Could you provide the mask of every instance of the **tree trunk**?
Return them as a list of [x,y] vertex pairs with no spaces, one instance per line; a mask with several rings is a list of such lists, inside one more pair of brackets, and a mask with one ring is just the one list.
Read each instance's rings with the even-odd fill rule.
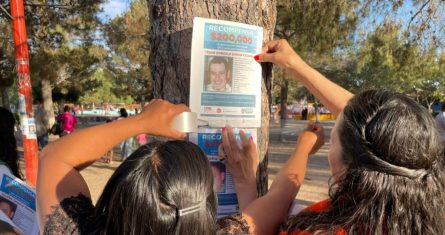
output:
[[6,108],[6,109],[10,110],[10,101],[8,96],[8,92],[7,92],[8,87],[0,87],[0,92],[2,107]]
[[51,82],[47,79],[42,79],[41,81],[43,105],[44,110],[48,113],[47,114],[48,120],[46,120],[50,127],[54,124],[55,120],[54,110],[53,106],[52,91]]
[[287,103],[288,97],[289,83],[287,79],[286,78],[283,82],[283,83],[280,88],[280,105],[281,113],[280,118],[282,123],[285,123],[285,121],[287,118]]
[[[276,19],[276,0],[254,0],[250,1],[234,0],[217,1],[213,0],[199,0],[195,1],[181,0],[147,0],[150,14],[151,32],[151,47],[150,64],[153,81],[153,94],[155,98],[162,98],[174,103],[188,103],[190,74],[190,65],[192,30],[193,18],[198,17],[235,21],[249,24],[258,25],[264,28],[264,41],[272,40]],[[267,155],[270,112],[270,95],[272,72],[272,65],[263,63],[262,98],[262,125],[258,132],[259,157],[261,162],[258,177],[258,184],[259,194],[263,195],[267,190]]]

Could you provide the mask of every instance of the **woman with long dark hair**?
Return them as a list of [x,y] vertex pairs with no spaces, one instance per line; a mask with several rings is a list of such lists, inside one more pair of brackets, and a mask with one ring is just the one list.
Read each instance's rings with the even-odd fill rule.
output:
[[20,172],[16,141],[14,133],[15,119],[12,113],[8,110],[0,106],[0,165],[6,166],[11,173],[18,178],[22,179],[22,176]]
[[[362,92],[354,96],[344,89],[330,81],[308,65],[297,55],[284,39],[267,43],[263,49],[263,53],[254,58],[260,62],[272,62],[283,68],[294,78],[301,82],[337,116],[337,121],[331,133],[331,144],[328,158],[333,178],[328,199],[312,205],[296,215],[287,218],[287,210],[299,189],[306,170],[306,155],[292,156],[281,172],[282,176],[279,182],[274,182],[268,193],[264,197],[251,200],[242,212],[242,216],[231,219],[246,233],[265,234],[406,234],[442,234],[445,230],[445,196],[444,149],[440,142],[432,117],[427,110],[405,95],[389,91],[373,90]],[[231,150],[235,145],[225,138],[223,150],[229,162],[235,157]],[[249,157],[249,152],[239,153],[244,157]],[[243,195],[242,190],[236,193]]]
[[47,146],[41,153],[37,186],[37,207],[42,231],[46,234],[185,234],[193,229],[193,234],[210,234],[216,232],[216,202],[209,162],[203,152],[194,144],[180,140],[161,143],[154,143],[142,146],[120,165],[108,182],[95,207],[92,204],[88,187],[79,171],[92,163],[116,144],[129,137],[141,133],[146,133],[173,138],[183,138],[184,134],[171,128],[171,123],[176,115],[189,109],[183,105],[175,105],[159,100],[153,100],[141,114],[106,124],[77,131]]
[[[140,114],[105,124],[79,130],[46,146],[40,156],[37,184],[37,210],[41,230],[46,234],[185,234],[224,234],[222,226],[218,226],[216,218],[216,195],[213,188],[213,176],[208,159],[198,146],[190,142],[179,140],[151,143],[142,146],[129,156],[116,170],[107,183],[96,205],[92,204],[90,193],[87,185],[79,171],[96,161],[109,149],[123,140],[141,133],[178,139],[184,138],[185,134],[172,129],[173,119],[182,112],[190,111],[185,105],[174,105],[162,100],[153,100]],[[239,174],[240,168],[231,167],[239,186],[248,181],[256,180],[254,174],[250,173],[245,175]],[[245,134],[241,131],[242,145],[257,157],[252,140],[248,141]],[[251,201],[250,193],[245,201]],[[245,205],[243,200],[240,204]]]

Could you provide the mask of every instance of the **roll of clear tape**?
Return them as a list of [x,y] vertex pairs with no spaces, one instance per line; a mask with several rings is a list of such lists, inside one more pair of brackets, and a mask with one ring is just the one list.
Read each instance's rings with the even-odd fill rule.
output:
[[193,112],[183,112],[176,117],[173,122],[173,128],[181,132],[189,133],[193,132],[197,132],[198,126],[197,114]]

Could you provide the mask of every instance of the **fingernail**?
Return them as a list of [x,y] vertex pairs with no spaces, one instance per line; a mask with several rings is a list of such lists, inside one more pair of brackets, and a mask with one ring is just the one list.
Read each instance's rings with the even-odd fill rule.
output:
[[249,139],[249,141],[253,141],[253,136],[250,136]]
[[226,131],[226,127],[223,127],[222,129],[222,133],[224,133]]
[[254,58],[257,62],[260,58],[260,56],[259,55],[255,55]]

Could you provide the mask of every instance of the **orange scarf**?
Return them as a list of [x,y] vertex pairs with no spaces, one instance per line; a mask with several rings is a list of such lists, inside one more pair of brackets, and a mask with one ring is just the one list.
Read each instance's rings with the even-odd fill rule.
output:
[[[313,204],[304,209],[303,211],[322,212],[327,211],[331,205],[330,199],[326,199]],[[308,231],[295,230],[297,231],[293,231],[289,234],[287,231],[283,231],[278,234],[280,235],[308,235],[312,234]],[[336,233],[336,235],[345,235],[346,233],[347,232],[343,229],[339,229]]]

